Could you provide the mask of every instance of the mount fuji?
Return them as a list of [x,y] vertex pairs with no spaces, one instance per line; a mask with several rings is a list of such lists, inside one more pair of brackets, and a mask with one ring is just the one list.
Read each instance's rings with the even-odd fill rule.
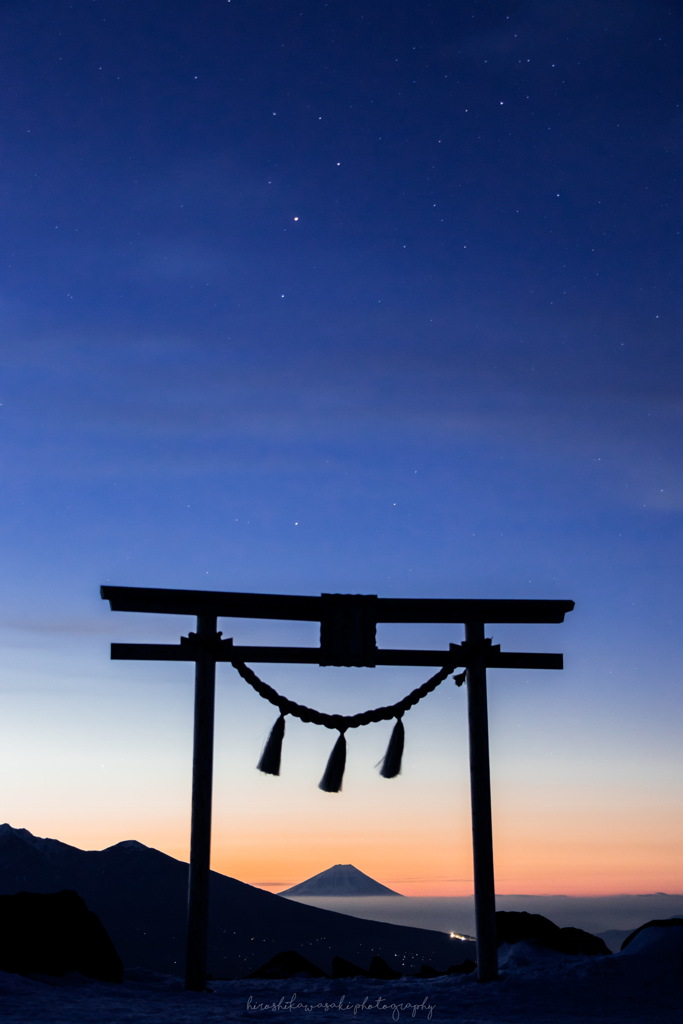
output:
[[303,897],[323,896],[327,897],[344,896],[354,897],[371,896],[401,896],[403,895],[381,884],[352,865],[337,864],[278,894],[282,896]]

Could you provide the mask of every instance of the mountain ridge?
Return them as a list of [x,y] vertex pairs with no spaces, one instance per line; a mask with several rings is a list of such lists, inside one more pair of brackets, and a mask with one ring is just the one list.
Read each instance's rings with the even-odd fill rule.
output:
[[[183,974],[186,929],[188,864],[134,840],[126,840],[101,851],[84,851],[52,839],[39,839],[23,828],[0,827],[0,895],[21,891],[50,892],[73,888],[101,919],[126,967],[140,967],[172,975]],[[418,969],[426,961],[441,969],[473,955],[473,944],[457,943],[457,949],[444,932],[377,922],[360,921],[350,916],[300,904],[211,871],[210,882],[209,971],[215,977],[243,977],[280,951],[292,949],[314,959],[323,970],[329,970],[333,956],[341,956],[364,967],[378,954],[403,973]]]

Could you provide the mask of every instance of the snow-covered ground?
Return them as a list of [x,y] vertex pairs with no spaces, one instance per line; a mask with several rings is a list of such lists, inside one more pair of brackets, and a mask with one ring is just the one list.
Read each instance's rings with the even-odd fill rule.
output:
[[213,983],[213,991],[201,994],[185,992],[179,979],[132,970],[122,985],[104,985],[73,976],[66,979],[43,981],[0,973],[0,1019],[5,1024],[217,1024],[307,1021],[313,1024],[359,1021],[370,1024],[388,1021],[445,1021],[460,1024],[552,1024],[594,1022],[601,1024],[678,1024],[683,1018],[683,927],[650,927],[643,930],[622,953],[608,957],[582,958],[540,951],[522,943],[500,949],[501,975],[499,982],[480,984],[472,975],[421,980],[407,978],[393,982],[364,980],[310,981],[302,978],[289,981],[230,981]]

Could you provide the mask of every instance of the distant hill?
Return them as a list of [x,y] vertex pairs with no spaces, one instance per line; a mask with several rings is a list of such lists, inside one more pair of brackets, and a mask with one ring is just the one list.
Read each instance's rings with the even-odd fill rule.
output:
[[[43,839],[5,824],[0,826],[0,894],[22,891],[50,892],[74,888],[101,919],[127,967],[139,967],[182,976],[184,961],[188,865],[135,841],[125,841],[101,851],[84,851],[52,839]],[[454,943],[442,932],[368,921],[295,903],[212,871],[210,897],[209,970],[214,977],[242,977],[282,950],[296,950],[328,971],[334,954],[366,967],[374,955],[380,955],[393,966],[407,973],[417,970],[424,961],[441,968],[474,956],[473,943]]]
[[378,882],[352,865],[337,864],[278,894],[282,896],[300,896],[304,897],[323,896],[347,896],[351,897],[374,896],[403,896]]

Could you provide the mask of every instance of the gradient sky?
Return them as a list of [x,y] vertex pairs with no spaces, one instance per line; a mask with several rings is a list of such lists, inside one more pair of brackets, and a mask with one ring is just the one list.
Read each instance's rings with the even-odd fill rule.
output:
[[[175,641],[193,621],[111,613],[98,594],[101,583],[279,593],[353,592],[392,597],[573,598],[577,607],[562,626],[492,627],[487,633],[509,650],[564,651],[565,671],[489,673],[496,871],[499,892],[683,892],[681,602],[681,223],[683,10],[661,0],[596,0],[584,6],[558,0],[391,0],[4,0],[2,18],[0,203],[3,486],[0,761],[3,821],[89,849],[133,838],[186,858],[189,850],[192,666],[109,661],[110,641]],[[316,789],[334,734],[291,721],[279,780],[253,770],[275,713],[226,666],[219,667],[213,866],[253,884],[286,887],[337,862],[351,863],[403,893],[457,895],[472,891],[465,695],[448,682],[409,714],[403,775],[390,782],[376,775],[390,725],[352,733],[344,792],[332,796]],[[393,702],[427,678],[430,670],[345,670],[260,666],[260,675],[295,700],[342,714]],[[310,625],[220,621],[236,642],[317,643]],[[460,627],[381,628],[381,645],[438,646],[462,639]]]

